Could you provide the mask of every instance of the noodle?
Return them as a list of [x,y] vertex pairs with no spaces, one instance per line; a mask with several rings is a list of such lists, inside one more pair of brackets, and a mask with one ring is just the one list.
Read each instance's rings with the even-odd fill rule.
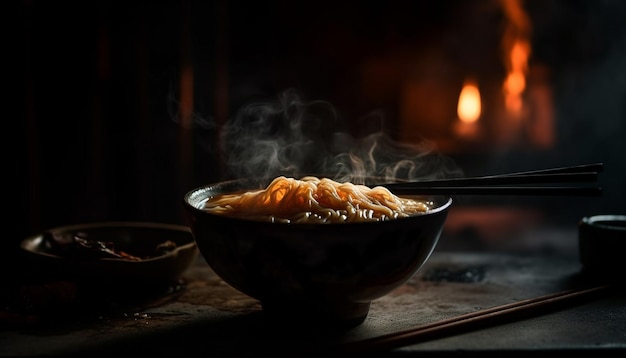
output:
[[428,211],[429,207],[427,202],[398,197],[382,186],[371,187],[349,183],[340,183],[327,178],[319,178],[311,176],[304,177],[300,180],[280,176],[275,179],[264,189],[236,193],[222,194],[210,199],[205,205],[205,210],[212,213],[263,221],[290,223],[325,223],[383,221],[410,216]]

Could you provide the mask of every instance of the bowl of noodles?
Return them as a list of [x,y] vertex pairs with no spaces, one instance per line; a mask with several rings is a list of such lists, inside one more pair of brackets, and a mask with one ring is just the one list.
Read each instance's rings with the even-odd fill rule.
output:
[[184,194],[185,213],[200,252],[214,272],[227,284],[259,301],[264,313],[278,319],[350,327],[362,323],[368,315],[371,302],[387,294],[410,279],[427,260],[437,245],[452,199],[448,196],[397,196],[379,184],[381,179],[367,178],[358,184],[348,181],[338,181],[320,176],[305,176],[298,179],[280,176],[275,178],[230,180],[196,188]]

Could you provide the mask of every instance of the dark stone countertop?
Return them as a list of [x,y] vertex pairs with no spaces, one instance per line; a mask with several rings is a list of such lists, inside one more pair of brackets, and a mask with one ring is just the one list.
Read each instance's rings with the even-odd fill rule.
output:
[[458,325],[452,330],[435,330],[429,335],[399,337],[398,332],[415,332],[417,327],[449,320],[496,307],[555,293],[604,286],[605,282],[584,275],[576,258],[571,256],[506,254],[500,253],[435,251],[429,260],[412,279],[386,296],[373,302],[368,317],[361,325],[347,330],[337,330],[332,327],[309,327],[305,321],[301,326],[285,326],[265,316],[258,302],[238,292],[219,279],[200,256],[178,284],[155,288],[119,287],[107,293],[93,288],[76,287],[72,282],[55,282],[21,287],[21,292],[31,293],[31,297],[53,297],[55,302],[31,302],[30,311],[13,317],[4,312],[0,334],[0,356],[44,356],[83,354],[107,356],[120,353],[140,353],[153,356],[256,356],[260,354],[297,356],[310,355],[362,355],[368,352],[379,355],[465,355],[497,353],[553,353],[557,351],[593,350],[595,355],[626,350],[626,294],[620,286],[613,285],[608,289],[581,299],[559,302],[542,310],[535,308],[518,312],[515,316]]

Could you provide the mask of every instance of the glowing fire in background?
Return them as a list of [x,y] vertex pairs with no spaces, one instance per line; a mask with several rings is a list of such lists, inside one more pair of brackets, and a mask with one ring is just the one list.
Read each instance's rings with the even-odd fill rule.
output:
[[459,119],[463,122],[470,123],[477,122],[480,116],[481,112],[481,102],[480,93],[478,88],[476,84],[472,82],[467,82],[464,86],[460,94],[458,103],[457,112]]
[[455,123],[453,129],[456,135],[468,139],[474,139],[480,134],[478,124],[482,109],[480,92],[476,83],[472,81],[466,81],[460,93],[457,108],[457,113],[459,121]]
[[531,51],[529,40],[531,33],[531,24],[519,0],[502,0],[501,4],[506,20],[506,24],[502,38],[502,48],[505,68],[507,72],[502,87],[504,99],[504,115],[496,122],[497,143],[509,145],[520,141],[527,117],[524,113],[527,109],[523,97],[525,91],[527,87],[528,59]]
[[519,40],[514,43],[514,44],[510,51],[509,71],[504,82],[503,87],[505,106],[508,112],[517,115],[521,114],[523,107],[523,101],[522,96],[526,88],[526,78],[528,57],[530,52],[530,46],[527,41]]
[[[498,14],[502,22],[496,23],[477,21],[474,17],[454,28],[459,39],[465,39],[463,30],[472,26],[486,26],[476,32],[480,33],[492,28],[498,31],[495,41],[476,36],[453,49],[463,51],[463,56],[448,56],[449,50],[434,49],[424,55],[420,52],[418,61],[401,61],[396,58],[374,57],[363,65],[364,89],[374,89],[368,92],[368,105],[384,96],[379,93],[392,86],[385,86],[394,75],[389,68],[408,75],[401,80],[400,103],[398,111],[399,140],[409,142],[424,137],[432,139],[443,152],[467,155],[486,153],[493,149],[525,150],[530,149],[551,149],[555,143],[555,120],[550,68],[532,59],[532,21],[524,6],[523,0],[499,0],[488,10]],[[404,71],[400,69],[404,62],[411,63],[412,67]],[[481,46],[487,46],[491,51],[483,51]],[[484,14],[477,11],[476,15]]]
[[[531,52],[530,38],[531,32],[531,24],[519,0],[500,0],[506,21],[502,38],[503,63],[506,73],[502,85],[502,99],[503,113],[498,114],[493,125],[494,129],[495,141],[502,145],[509,145],[519,142],[523,142],[523,137],[529,129],[529,106],[525,102],[524,97],[528,88],[527,79],[529,68],[528,62]],[[481,114],[481,96],[475,81],[465,81],[459,97],[457,107],[458,122],[453,124],[453,131],[456,137],[463,139],[478,139],[480,129],[478,121]],[[494,98],[492,95],[488,101],[488,105],[494,105]]]
[[[546,68],[538,64],[529,65],[529,60],[532,52],[530,39],[532,30],[531,22],[524,10],[520,0],[501,0],[500,4],[506,20],[501,41],[501,50],[503,54],[503,65],[506,71],[501,86],[501,98],[491,93],[487,94],[486,106],[499,108],[499,111],[489,112],[482,121],[478,121],[484,111],[481,107],[481,95],[475,82],[466,81],[459,97],[457,107],[458,120],[453,125],[453,132],[456,138],[466,140],[488,139],[496,145],[504,147],[532,145],[537,148],[550,148],[554,143],[554,118],[551,89],[547,77],[549,73]],[[486,129],[488,133],[481,133]]]

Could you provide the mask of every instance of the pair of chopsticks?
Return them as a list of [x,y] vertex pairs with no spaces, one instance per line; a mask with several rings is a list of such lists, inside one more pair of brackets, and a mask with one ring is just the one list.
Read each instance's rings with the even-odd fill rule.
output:
[[576,196],[601,196],[601,187],[579,186],[535,186],[539,184],[545,184],[585,182],[589,183],[597,181],[599,172],[603,170],[603,163],[588,164],[529,171],[486,176],[436,180],[390,183],[380,185],[399,195],[418,195],[435,194],[458,195],[553,195]]
[[590,299],[602,296],[611,292],[612,286],[608,285],[600,285],[591,287],[568,290],[506,304],[461,315],[440,321],[419,326],[405,330],[363,340],[347,343],[340,347],[336,351],[347,354],[382,352],[413,344],[421,343],[429,340],[442,338],[456,334],[464,333],[474,330],[509,322],[518,319],[522,319],[556,310],[562,309],[574,304],[585,302]]

